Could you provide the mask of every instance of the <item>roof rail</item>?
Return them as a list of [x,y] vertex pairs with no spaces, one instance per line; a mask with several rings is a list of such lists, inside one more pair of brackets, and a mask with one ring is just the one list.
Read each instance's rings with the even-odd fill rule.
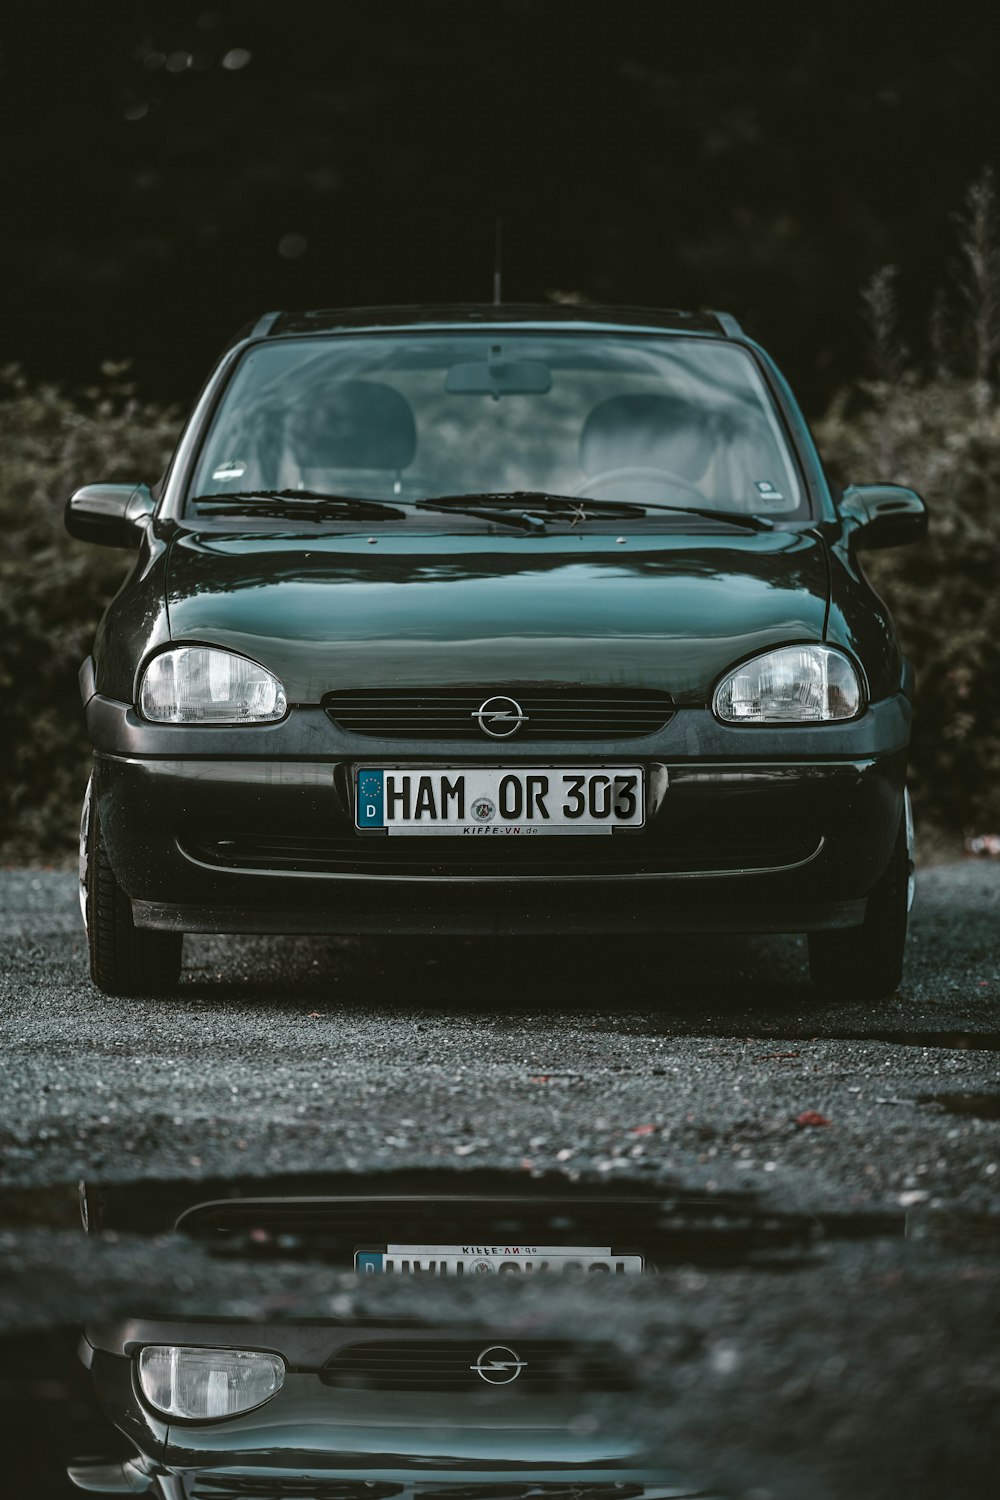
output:
[[744,338],[744,332],[737,319],[731,313],[711,309],[711,315],[715,317],[726,338]]
[[257,338],[267,336],[274,324],[281,315],[281,310],[266,312],[257,320],[248,334],[249,338]]

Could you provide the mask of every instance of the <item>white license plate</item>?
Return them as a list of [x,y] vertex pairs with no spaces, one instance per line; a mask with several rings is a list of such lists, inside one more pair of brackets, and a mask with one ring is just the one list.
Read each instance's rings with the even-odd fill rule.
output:
[[643,1272],[643,1258],[639,1255],[615,1255],[609,1247],[569,1247],[445,1245],[390,1245],[383,1250],[360,1250],[355,1253],[355,1269],[364,1274],[429,1274],[441,1276],[468,1275],[516,1275],[561,1272],[634,1275]]
[[640,767],[566,768],[562,767],[492,768],[364,768],[358,769],[356,781],[356,826],[363,830],[385,829],[389,834],[443,834],[477,836],[532,836],[542,834],[609,833],[616,829],[641,828],[644,821],[644,777]]

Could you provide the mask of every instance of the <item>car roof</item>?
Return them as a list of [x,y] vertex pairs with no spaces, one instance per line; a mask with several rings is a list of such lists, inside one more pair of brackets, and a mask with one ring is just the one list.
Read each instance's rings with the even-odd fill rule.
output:
[[413,327],[427,328],[492,327],[514,325],[526,328],[571,327],[577,330],[620,329],[658,331],[739,338],[743,336],[738,322],[725,312],[567,304],[427,304],[407,306],[341,308],[273,312],[266,314],[241,336],[261,337],[320,334],[326,332],[372,330]]

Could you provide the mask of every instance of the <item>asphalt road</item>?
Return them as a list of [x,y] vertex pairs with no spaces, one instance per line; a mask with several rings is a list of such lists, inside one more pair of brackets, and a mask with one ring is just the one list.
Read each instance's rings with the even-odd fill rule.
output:
[[[440,1181],[481,1168],[563,1174],[624,1190],[636,1182],[701,1191],[738,1191],[776,1208],[840,1216],[849,1237],[825,1244],[808,1263],[784,1270],[681,1271],[616,1289],[598,1309],[562,1287],[539,1309],[526,1288],[480,1288],[476,1314],[506,1329],[519,1319],[606,1332],[643,1354],[650,1397],[644,1417],[685,1470],[745,1497],[977,1496],[995,1479],[1000,1411],[997,1322],[1000,1293],[1000,863],[983,860],[924,872],[902,992],[882,1007],[816,1002],[805,981],[803,945],[796,940],[676,940],[625,946],[609,941],[189,940],[181,993],[165,1001],[108,1000],[89,985],[72,877],[46,871],[0,871],[0,1153],[0,1334],[131,1310],[142,1288],[173,1312],[344,1316],[357,1308],[357,1288],[301,1263],[233,1268],[176,1239],[85,1240],[74,1224],[75,1180],[121,1182],[325,1171],[350,1173],[370,1188],[384,1172],[433,1167]],[[420,1310],[441,1320],[468,1318],[470,1292],[441,1284],[420,1288]],[[366,1288],[367,1311],[397,1312],[412,1288]]]

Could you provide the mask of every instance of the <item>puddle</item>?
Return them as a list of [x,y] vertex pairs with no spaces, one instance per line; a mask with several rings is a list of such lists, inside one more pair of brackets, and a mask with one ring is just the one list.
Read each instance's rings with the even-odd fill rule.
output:
[[1000,1091],[965,1092],[955,1091],[918,1096],[918,1102],[922,1104],[937,1104],[950,1114],[981,1120],[1000,1120]]
[[[773,1441],[760,1450],[752,1486],[715,1461],[732,1417],[733,1387],[765,1389],[770,1356],[753,1366],[759,1340],[796,1342],[795,1379],[805,1367],[809,1391],[843,1388],[839,1372],[857,1348],[857,1330],[836,1316],[814,1349],[811,1321],[831,1272],[874,1301],[865,1318],[889,1302],[870,1280],[898,1276],[899,1256],[851,1252],[844,1241],[899,1242],[918,1221],[901,1212],[785,1213],[755,1192],[706,1194],[627,1181],[588,1184],[502,1172],[437,1170],[367,1176],[321,1173],[183,1182],[84,1183],[5,1195],[3,1226],[75,1231],[89,1261],[141,1252],[154,1256],[167,1293],[135,1274],[127,1286],[75,1304],[86,1323],[0,1341],[0,1420],[18,1439],[4,1477],[34,1500],[68,1500],[77,1488],[100,1494],[144,1493],[157,1500],[562,1500],[719,1500],[718,1490],[678,1476],[672,1465],[726,1475],[737,1491],[768,1490]],[[1000,1240],[1000,1217],[922,1212],[916,1233],[947,1247],[993,1249]],[[665,1449],[669,1422],[683,1407],[681,1431],[706,1431],[696,1450]],[[757,1432],[757,1411],[743,1415],[745,1432]],[[17,1486],[20,1454],[33,1460]]]
[[[213,1258],[239,1262],[318,1263],[339,1273],[428,1279],[509,1277],[565,1272],[574,1277],[649,1275],[687,1266],[706,1270],[744,1268],[772,1273],[821,1263],[824,1245],[932,1238],[972,1251],[1000,1239],[1000,1216],[961,1211],[943,1215],[927,1208],[784,1212],[758,1193],[663,1192],[645,1183],[572,1183],[559,1176],[526,1179],[517,1173],[420,1170],[368,1177],[320,1173],[191,1181],[150,1179],[121,1184],[82,1183],[8,1191],[0,1196],[0,1228],[88,1232],[93,1240],[177,1236]],[[1000,1092],[923,1095],[912,1102],[987,1121],[1000,1118]]]
[[986,1251],[995,1252],[1000,1246],[1000,1214],[966,1212],[958,1214],[941,1211],[933,1211],[927,1215],[924,1227],[926,1234],[946,1249],[965,1252],[974,1251]]
[[798,1028],[785,1028],[772,1034],[763,1034],[757,1039],[764,1043],[779,1040],[822,1042],[878,1042],[917,1048],[979,1051],[1000,1052],[1000,1034],[959,1031],[873,1030],[838,1030],[834,1033]]
[[0,1229],[26,1228],[63,1230],[81,1227],[80,1188],[75,1184],[59,1184],[54,1186],[34,1188],[20,1188],[4,1187],[0,1195]]
[[[525,1180],[521,1174],[485,1171],[467,1174],[428,1170],[369,1177],[317,1173],[236,1180],[96,1182],[6,1193],[0,1201],[0,1227],[85,1232],[98,1244],[123,1237],[188,1244],[200,1254],[247,1267],[260,1263],[314,1264],[340,1275],[358,1274],[366,1283],[419,1277],[421,1281],[528,1279],[559,1274],[577,1282],[652,1276],[685,1267],[709,1272],[738,1269],[772,1275],[822,1264],[826,1245],[916,1239],[974,1253],[1000,1241],[1000,1215],[971,1212],[938,1212],[924,1205],[904,1210],[785,1212],[755,1193],[664,1192],[628,1182],[580,1184],[558,1177]],[[917,1100],[975,1118],[997,1119],[1000,1094],[942,1093]]]
[[101,1409],[91,1376],[77,1357],[80,1327],[56,1327],[32,1334],[0,1339],[0,1429],[4,1462],[4,1493],[40,1500],[67,1500],[76,1493],[67,1475],[67,1467],[82,1455],[103,1454],[109,1462],[119,1465],[135,1451]]
[[[149,1236],[164,1267],[184,1239],[208,1259],[225,1257],[224,1278],[245,1291],[226,1302],[200,1295],[195,1308],[178,1310],[140,1282],[89,1312],[75,1341],[63,1330],[57,1359],[51,1329],[39,1339],[45,1358],[10,1362],[0,1340],[0,1417],[37,1431],[52,1469],[50,1490],[31,1473],[32,1500],[72,1494],[71,1485],[98,1494],[146,1493],[154,1500],[283,1500],[655,1500],[716,1493],[680,1479],[661,1457],[652,1413],[661,1411],[671,1357],[705,1358],[705,1337],[695,1328],[667,1328],[650,1348],[642,1277],[675,1264],[768,1268],[807,1261],[822,1233],[815,1219],[776,1211],[751,1196],[655,1192],[618,1183],[613,1190],[503,1173],[414,1172],[370,1179],[317,1173],[236,1181],[99,1183],[20,1193],[3,1201],[5,1223],[76,1229],[96,1244]],[[315,1308],[273,1292],[265,1312],[255,1305],[248,1261],[264,1258],[268,1281],[285,1273],[277,1262],[305,1260],[305,1276],[325,1290]],[[601,1282],[635,1283],[641,1300],[625,1333],[608,1293],[582,1298]],[[94,1395],[107,1431],[94,1437]]]
[[654,1192],[647,1184],[574,1184],[561,1177],[533,1178],[502,1172],[417,1171],[371,1178],[315,1173],[281,1177],[103,1184],[92,1179],[80,1184],[6,1193],[0,1205],[0,1228],[85,1229],[92,1234],[186,1235],[216,1254],[239,1258],[316,1259],[341,1270],[371,1274],[386,1271],[437,1275],[514,1275],[539,1269],[623,1275],[681,1265],[778,1266],[811,1258],[824,1231],[818,1219],[809,1214],[784,1212],[752,1193]]
[[909,1222],[906,1214],[901,1212],[869,1212],[820,1213],[814,1217],[826,1241],[863,1241],[906,1237],[909,1229]]
[[866,1031],[838,1033],[834,1040],[857,1041],[876,1041],[918,1048],[981,1051],[1000,1051],[1000,1034],[959,1031]]
[[[823,1243],[905,1238],[912,1229],[905,1211],[785,1212],[757,1193],[663,1192],[643,1183],[572,1183],[559,1176],[525,1179],[521,1173],[420,1170],[369,1177],[315,1173],[234,1179],[174,1180],[105,1184],[96,1181],[6,1192],[0,1200],[0,1227],[87,1231],[92,1235],[184,1236],[215,1257],[243,1260],[317,1261],[342,1272],[406,1274],[439,1277],[531,1274],[537,1270],[620,1276],[668,1270],[678,1266],[780,1268],[813,1263]],[[994,1095],[935,1095],[933,1100],[965,1101],[969,1110],[997,1105]]]

